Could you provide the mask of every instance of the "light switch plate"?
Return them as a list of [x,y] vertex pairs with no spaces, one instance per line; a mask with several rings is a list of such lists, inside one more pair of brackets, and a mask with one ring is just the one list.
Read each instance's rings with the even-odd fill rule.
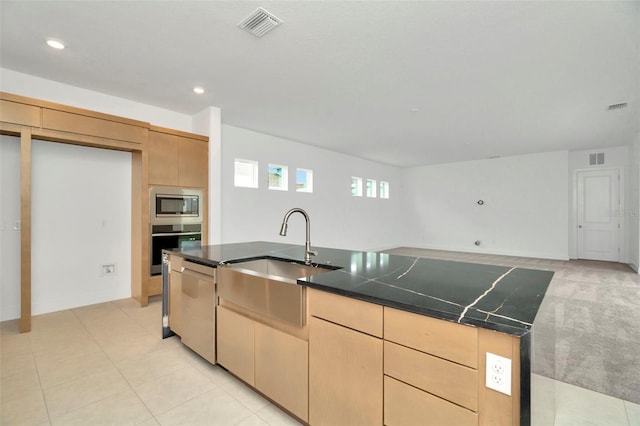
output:
[[511,367],[512,363],[510,359],[494,354],[487,352],[486,355],[486,387],[492,389],[510,396],[511,394]]

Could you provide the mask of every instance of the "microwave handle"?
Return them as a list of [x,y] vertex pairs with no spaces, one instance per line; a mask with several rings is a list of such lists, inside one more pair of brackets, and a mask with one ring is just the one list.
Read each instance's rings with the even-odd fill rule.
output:
[[163,236],[176,236],[195,235],[199,235],[202,233],[200,232],[188,232],[184,233],[160,233],[152,234],[152,237]]

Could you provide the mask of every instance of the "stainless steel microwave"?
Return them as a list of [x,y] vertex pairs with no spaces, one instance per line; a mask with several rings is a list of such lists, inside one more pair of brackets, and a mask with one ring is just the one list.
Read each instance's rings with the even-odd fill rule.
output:
[[197,223],[203,223],[203,217],[202,216],[203,194],[202,190],[170,187],[152,187],[150,190],[150,220],[151,224],[164,224],[169,225],[174,224]]

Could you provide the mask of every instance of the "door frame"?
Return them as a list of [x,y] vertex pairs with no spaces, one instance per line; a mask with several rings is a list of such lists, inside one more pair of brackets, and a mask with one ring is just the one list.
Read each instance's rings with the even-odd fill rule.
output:
[[624,232],[627,227],[626,218],[624,214],[626,198],[625,177],[625,168],[622,166],[607,166],[605,167],[595,167],[575,169],[573,170],[571,194],[573,199],[571,204],[572,212],[570,216],[571,220],[569,235],[569,239],[572,252],[570,256],[571,259],[578,259],[578,234],[577,230],[578,222],[578,174],[582,172],[605,171],[613,170],[618,172],[619,180],[618,190],[619,208],[618,215],[619,221],[618,238],[619,250],[618,263],[628,263],[627,246],[628,242]]

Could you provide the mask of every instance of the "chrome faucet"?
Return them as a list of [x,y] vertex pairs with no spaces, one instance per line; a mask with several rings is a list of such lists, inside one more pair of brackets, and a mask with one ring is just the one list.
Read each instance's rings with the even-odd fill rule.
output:
[[314,256],[319,253],[316,251],[312,251],[310,245],[310,220],[308,215],[303,209],[299,208],[293,208],[286,213],[283,219],[279,234],[282,236],[286,236],[287,232],[287,223],[289,218],[292,214],[296,212],[300,213],[304,216],[306,223],[306,230],[305,253],[304,261],[307,265],[311,264],[311,256],[314,255]]

